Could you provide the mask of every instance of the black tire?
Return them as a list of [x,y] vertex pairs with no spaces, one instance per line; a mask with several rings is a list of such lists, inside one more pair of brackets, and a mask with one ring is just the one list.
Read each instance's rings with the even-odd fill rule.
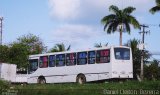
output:
[[46,84],[46,82],[45,78],[39,78],[38,81],[39,84]]
[[86,83],[86,79],[85,75],[81,74],[77,76],[76,81],[78,84],[85,84]]

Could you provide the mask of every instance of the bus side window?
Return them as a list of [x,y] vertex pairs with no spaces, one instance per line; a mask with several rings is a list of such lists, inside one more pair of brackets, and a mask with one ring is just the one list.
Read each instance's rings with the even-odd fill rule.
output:
[[44,68],[48,67],[48,56],[42,56],[40,57],[39,66],[40,68]]
[[58,54],[60,55],[56,55],[56,66],[65,66],[65,54]]
[[98,50],[96,56],[96,63],[109,63],[110,61],[110,50],[106,49],[107,50]]
[[49,58],[49,67],[54,67],[55,65],[55,55],[50,55]]
[[69,66],[76,65],[76,53],[68,53],[70,54],[66,54],[66,65]]
[[38,59],[30,59],[29,62],[29,69],[28,67],[29,71],[28,73],[30,74],[38,69]]
[[78,52],[77,55],[77,65],[83,65],[87,64],[87,52]]
[[88,54],[88,64],[95,64],[95,53],[96,55],[95,51],[89,51]]

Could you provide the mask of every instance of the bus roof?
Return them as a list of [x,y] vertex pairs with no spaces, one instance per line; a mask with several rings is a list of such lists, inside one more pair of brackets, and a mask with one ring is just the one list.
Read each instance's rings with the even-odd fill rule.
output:
[[88,48],[90,49],[80,50],[69,51],[57,52],[45,53],[41,54],[29,55],[29,58],[33,58],[32,57],[36,58],[40,56],[51,55],[63,54],[67,53],[80,52],[90,51],[99,50],[105,49],[116,48],[129,48],[131,47],[123,46],[105,46],[107,47],[93,48],[92,49]]

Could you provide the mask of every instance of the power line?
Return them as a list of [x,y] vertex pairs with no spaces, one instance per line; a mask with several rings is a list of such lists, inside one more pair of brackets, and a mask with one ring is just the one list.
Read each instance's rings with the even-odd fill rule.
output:
[[160,27],[160,24],[146,24],[146,25],[154,27]]
[[149,26],[160,27],[160,24],[148,24]]
[[0,17],[0,45],[2,45],[2,29],[3,31],[2,27],[4,27],[2,25],[3,17]]

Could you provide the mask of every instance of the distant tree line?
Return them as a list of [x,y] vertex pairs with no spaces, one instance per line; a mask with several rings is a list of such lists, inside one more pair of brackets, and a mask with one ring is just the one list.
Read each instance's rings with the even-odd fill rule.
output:
[[57,52],[66,51],[70,50],[71,45],[70,45],[66,48],[64,44],[63,43],[55,44],[55,46],[48,51],[47,50],[47,49],[40,37],[37,36],[32,34],[26,34],[28,35],[24,35],[18,38],[17,39],[17,40],[7,45],[0,45],[0,63],[9,63],[16,64],[18,68],[27,68],[28,60],[29,55],[36,54],[40,54],[46,52]]
[[0,48],[0,62],[2,63],[4,62],[8,63],[17,64],[17,67],[20,68],[24,67],[25,68],[27,67],[28,59],[28,55],[32,54],[36,54],[41,53],[44,51],[45,51],[45,47],[41,39],[38,37],[32,34],[27,34],[29,35],[24,35],[20,37],[15,41],[7,45],[1,45]]

